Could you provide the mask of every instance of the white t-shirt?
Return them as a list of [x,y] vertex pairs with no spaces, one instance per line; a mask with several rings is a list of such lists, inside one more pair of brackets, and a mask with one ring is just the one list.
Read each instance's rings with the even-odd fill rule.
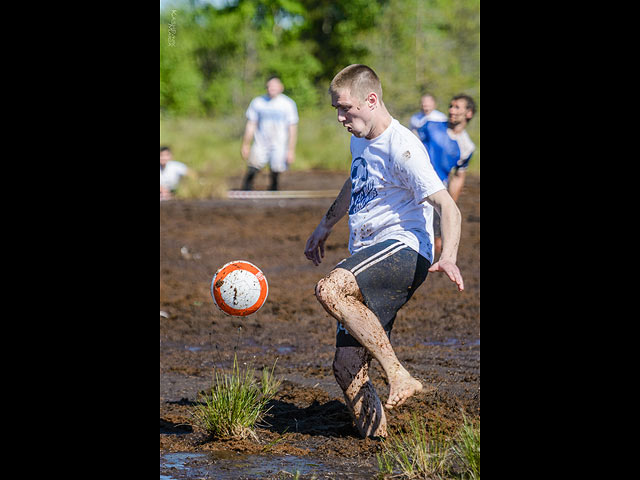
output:
[[422,111],[412,116],[409,123],[409,128],[412,130],[416,130],[422,126],[428,121],[444,122],[448,122],[448,117],[442,112],[438,110],[432,110],[429,114],[425,115]]
[[250,104],[246,112],[246,118],[251,121],[257,122],[257,127],[254,136],[254,142],[258,148],[270,148],[272,147],[281,148],[287,144],[288,140],[288,127],[292,124],[297,124],[299,120],[296,103],[290,98],[284,94],[280,94],[273,99],[266,95],[254,98]]
[[170,190],[175,190],[177,187],[182,176],[184,176],[187,172],[187,166],[179,161],[171,160],[167,162],[164,168],[160,167],[160,186],[164,186]]
[[433,261],[433,207],[427,202],[419,203],[426,197],[445,188],[432,166],[424,145],[411,131],[394,119],[389,127],[380,135],[372,140],[351,136],[352,163],[351,168],[352,189],[349,210],[349,249],[352,254],[363,248],[388,239],[400,240],[431,262]]

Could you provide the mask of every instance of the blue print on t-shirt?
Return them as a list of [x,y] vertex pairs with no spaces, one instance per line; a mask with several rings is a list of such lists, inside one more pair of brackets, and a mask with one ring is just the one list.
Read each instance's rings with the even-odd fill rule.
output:
[[373,179],[369,179],[369,175],[367,167],[367,163],[363,157],[357,157],[352,164],[351,177],[352,181],[351,200],[349,211],[350,215],[354,214],[361,210],[370,201],[378,196],[378,192],[375,188]]

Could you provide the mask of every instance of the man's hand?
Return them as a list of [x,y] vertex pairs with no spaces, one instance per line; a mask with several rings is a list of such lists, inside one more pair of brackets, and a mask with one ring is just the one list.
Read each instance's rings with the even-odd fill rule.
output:
[[449,260],[445,259],[441,259],[431,266],[428,271],[431,272],[441,272],[445,273],[449,277],[452,282],[456,283],[459,291],[464,291],[464,284],[462,276],[459,269],[455,263]]
[[315,267],[319,265],[324,257],[324,245],[331,231],[331,229],[324,226],[322,221],[311,235],[307,241],[305,249],[305,256],[314,263]]

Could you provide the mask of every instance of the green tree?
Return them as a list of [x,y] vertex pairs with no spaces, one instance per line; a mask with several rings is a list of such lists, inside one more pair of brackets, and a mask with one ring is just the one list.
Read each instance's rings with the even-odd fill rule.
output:
[[420,95],[427,92],[434,94],[442,104],[456,93],[464,92],[472,95],[479,101],[479,0],[390,0],[379,17],[376,29],[362,34],[362,41],[370,46],[366,60],[382,78],[387,105],[393,114],[402,117],[418,109]]
[[367,63],[382,77],[387,104],[394,115],[402,117],[417,108],[420,95],[427,91],[433,93],[442,104],[455,93],[464,92],[472,95],[479,103],[479,0],[229,0],[216,6],[202,0],[188,0],[161,13],[160,92],[161,110],[178,115],[227,115],[245,108],[251,98],[264,92],[264,82],[270,74],[281,76],[288,93],[303,110],[325,101],[329,80],[343,67],[352,63]]
[[160,105],[161,111],[181,115],[198,114],[202,112],[202,107],[199,96],[202,84],[202,74],[193,54],[195,43],[193,37],[193,28],[186,23],[182,13],[174,11],[166,13],[160,17]]
[[304,23],[300,29],[300,38],[310,44],[314,57],[322,64],[322,69],[314,76],[313,81],[327,83],[340,70],[351,63],[362,63],[362,59],[368,54],[369,47],[359,34],[363,32],[374,32],[377,21],[387,0],[300,0],[305,8]]

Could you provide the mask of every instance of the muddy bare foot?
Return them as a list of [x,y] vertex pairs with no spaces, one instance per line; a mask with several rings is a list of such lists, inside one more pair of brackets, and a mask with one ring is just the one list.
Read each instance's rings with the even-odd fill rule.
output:
[[384,407],[390,410],[401,406],[409,398],[413,395],[423,390],[423,386],[419,381],[409,375],[408,377],[403,377],[396,381],[391,383],[389,397]]

